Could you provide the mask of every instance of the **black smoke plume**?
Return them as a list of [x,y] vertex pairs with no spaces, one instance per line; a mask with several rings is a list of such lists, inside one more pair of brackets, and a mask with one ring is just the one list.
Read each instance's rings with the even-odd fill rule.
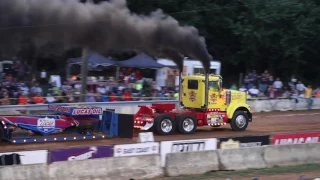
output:
[[[60,43],[64,47],[76,46],[81,47],[87,47],[91,49],[98,50],[136,49],[142,51],[157,53],[167,53],[168,57],[172,57],[173,54],[178,55],[178,54],[198,59],[202,62],[205,69],[208,73],[211,57],[208,53],[204,39],[200,37],[197,29],[189,26],[180,26],[178,22],[171,17],[166,15],[160,10],[155,11],[148,16],[144,16],[131,13],[128,8],[125,0],[113,0],[97,4],[87,3],[81,3],[77,0],[0,0],[0,45],[3,47],[10,47],[14,48],[22,39],[29,38],[38,46],[48,43]],[[182,60],[175,60],[180,69],[183,63]]]

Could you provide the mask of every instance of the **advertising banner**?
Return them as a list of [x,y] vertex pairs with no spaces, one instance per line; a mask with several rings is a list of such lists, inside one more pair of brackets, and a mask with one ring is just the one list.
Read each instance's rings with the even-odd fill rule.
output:
[[131,144],[115,145],[114,148],[114,157],[133,156],[145,155],[154,154],[159,154],[159,143],[157,142],[154,142],[150,143],[143,143]]
[[220,143],[219,148],[222,149],[238,148],[255,147],[267,145],[271,144],[270,143],[270,135],[265,135],[261,136],[243,136],[239,137],[221,138],[219,139]]
[[286,134],[281,134],[273,135],[272,142],[273,145],[278,145],[293,144],[310,143],[316,143],[320,142],[320,132],[312,132],[310,133],[304,133]]
[[112,146],[92,146],[90,147],[84,147],[65,149],[55,149],[50,151],[50,158],[49,162],[52,163],[58,161],[72,161],[89,159],[102,158],[107,157],[111,157],[113,156],[112,151]]
[[10,152],[0,153],[0,166],[11,165],[18,165],[39,164],[43,164],[47,163],[48,151],[46,150],[38,150],[36,151],[26,151],[14,152]]
[[139,133],[138,143],[147,143],[154,142],[154,136],[152,132],[145,132],[143,133]]
[[210,138],[208,139],[196,139],[190,140],[170,141],[162,141],[161,144],[160,149],[162,165],[164,168],[165,164],[166,154],[169,153],[189,152],[197,151],[212,150],[216,150],[217,148],[217,139],[215,138]]

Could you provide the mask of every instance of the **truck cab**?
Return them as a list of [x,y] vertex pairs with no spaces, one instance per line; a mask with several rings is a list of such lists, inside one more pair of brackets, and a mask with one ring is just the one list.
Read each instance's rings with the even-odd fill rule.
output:
[[[200,111],[206,111],[209,109],[213,109],[219,112],[225,112],[229,120],[229,123],[232,123],[232,119],[235,118],[246,118],[247,121],[252,121],[252,115],[250,112],[250,107],[247,103],[247,93],[233,90],[224,90],[222,87],[222,77],[219,75],[208,75],[208,88],[207,93],[208,93],[207,97],[205,89],[206,88],[205,79],[205,75],[197,74],[199,75],[185,76],[182,78],[181,97],[181,106],[185,109],[196,109]],[[234,116],[238,114],[242,115],[239,117]]]

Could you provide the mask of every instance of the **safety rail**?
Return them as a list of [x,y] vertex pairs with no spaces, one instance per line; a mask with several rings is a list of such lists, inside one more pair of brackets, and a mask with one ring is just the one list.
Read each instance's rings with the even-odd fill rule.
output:
[[[113,107],[130,106],[149,105],[150,105],[154,103],[175,103],[179,108],[179,101],[175,100],[150,100],[146,101],[127,101],[107,102],[88,102],[68,103],[55,103],[53,104],[60,105],[79,105],[98,106],[104,108]],[[6,105],[0,106],[0,111],[13,111],[17,110],[22,111],[43,111],[48,109],[48,104],[30,104],[26,105]],[[270,100],[269,98],[265,98],[261,97],[263,98],[252,98],[248,99],[248,101],[257,100]],[[286,98],[278,98],[281,99],[288,99]]]
[[[150,105],[154,103],[174,103],[178,105],[179,105],[179,101],[175,100],[152,100],[148,101],[128,101],[108,102],[90,102],[70,103],[53,103],[56,105],[79,105],[96,106],[104,108],[111,107],[131,106],[146,105]],[[0,111],[13,111],[17,110],[22,111],[22,110],[27,111],[37,111],[48,110],[48,104],[30,104],[26,105],[10,105],[0,106]]]

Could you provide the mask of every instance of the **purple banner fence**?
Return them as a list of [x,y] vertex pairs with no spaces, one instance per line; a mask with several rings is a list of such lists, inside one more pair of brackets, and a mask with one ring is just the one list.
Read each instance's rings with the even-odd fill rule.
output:
[[49,163],[52,163],[58,161],[72,161],[90,159],[101,158],[108,157],[112,157],[113,155],[113,153],[112,146],[91,146],[89,147],[72,148],[68,149],[55,149],[50,151],[50,154]]

